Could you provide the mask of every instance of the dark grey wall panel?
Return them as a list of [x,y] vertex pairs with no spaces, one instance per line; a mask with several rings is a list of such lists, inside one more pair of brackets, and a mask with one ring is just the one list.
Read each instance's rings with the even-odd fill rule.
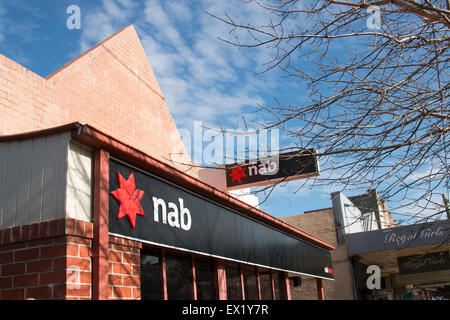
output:
[[5,181],[6,177],[6,170],[1,169],[6,167],[6,160],[7,160],[6,156],[8,144],[6,143],[0,143],[0,228],[3,224],[4,210],[5,194],[5,190],[6,184],[2,182]]
[[[29,159],[30,150],[32,150],[32,140],[23,140],[25,141],[20,141],[18,149],[19,153],[18,152],[19,158],[17,159],[18,175],[17,183],[18,189],[17,187],[16,215],[14,225],[20,225],[27,224],[29,220],[29,208],[31,167],[32,163]],[[25,199],[24,201],[20,201],[21,199]]]
[[37,222],[65,218],[65,203],[68,144],[70,140],[70,131],[56,135],[20,141],[0,142],[0,229]]
[[29,221],[41,221],[42,205],[42,195],[44,176],[44,165],[45,153],[43,152],[45,139],[34,139],[32,146],[32,157],[31,162],[32,168],[30,178],[30,206]]

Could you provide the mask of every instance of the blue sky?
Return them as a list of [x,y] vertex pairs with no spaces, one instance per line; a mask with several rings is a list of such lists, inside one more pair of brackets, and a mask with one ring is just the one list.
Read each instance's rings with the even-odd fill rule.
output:
[[[226,12],[238,20],[257,24],[265,20],[265,13],[261,8],[234,0],[200,0],[196,1],[178,0],[94,0],[90,1],[60,0],[28,0],[12,1],[0,0],[0,52],[38,74],[44,77],[123,27],[134,24],[178,127],[192,132],[194,121],[201,121],[205,126],[217,128],[221,125],[228,129],[244,129],[243,116],[249,128],[257,128],[252,122],[263,122],[267,120],[261,113],[254,113],[258,104],[272,103],[274,95],[281,103],[299,104],[306,99],[304,85],[287,78],[277,71],[260,74],[264,64],[270,60],[272,51],[260,49],[242,50],[220,41],[217,37],[230,38],[229,28],[204,12],[207,11],[222,17]],[[331,207],[330,192],[341,190],[339,184],[311,189],[311,181],[298,180],[277,187],[260,208],[277,217],[286,216],[320,208]],[[81,29],[69,30],[65,24],[70,15],[65,12],[70,5],[78,5],[81,10]],[[281,148],[291,142],[281,134],[280,141]],[[361,193],[365,190],[344,192],[349,196]]]

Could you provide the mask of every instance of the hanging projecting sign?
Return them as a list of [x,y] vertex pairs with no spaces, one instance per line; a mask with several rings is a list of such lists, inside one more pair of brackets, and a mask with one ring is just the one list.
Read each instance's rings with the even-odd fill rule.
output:
[[315,149],[305,149],[300,151],[296,151],[268,157],[260,158],[256,160],[226,165],[226,184],[228,189],[235,189],[252,187],[270,184],[274,184],[281,181],[287,181],[319,175],[319,168]]
[[409,274],[427,272],[445,270],[450,269],[450,260],[448,251],[443,251],[441,252],[431,253],[419,255],[400,257],[397,258],[398,262],[399,274]]
[[152,244],[220,258],[274,268],[281,270],[318,276],[333,279],[331,257],[329,251],[275,229],[226,207],[204,198],[192,192],[118,161],[110,159],[109,234],[119,236]]

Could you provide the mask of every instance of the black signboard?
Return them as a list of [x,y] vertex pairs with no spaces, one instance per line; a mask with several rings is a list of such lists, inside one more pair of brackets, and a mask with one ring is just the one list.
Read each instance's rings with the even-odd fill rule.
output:
[[398,262],[399,274],[409,274],[426,272],[437,271],[443,270],[450,269],[450,260],[448,251],[443,251],[441,252],[401,257],[397,258]]
[[333,279],[330,251],[289,235],[239,213],[172,184],[166,181],[112,159],[110,160],[110,168],[109,231],[111,235],[123,236],[156,245],[237,261],[293,272]]
[[296,151],[268,157],[260,158],[258,160],[248,161],[238,164],[230,164],[225,166],[226,172],[226,184],[228,189],[244,188],[278,182],[282,180],[285,181],[319,175],[319,171],[315,149],[305,149],[300,151]]

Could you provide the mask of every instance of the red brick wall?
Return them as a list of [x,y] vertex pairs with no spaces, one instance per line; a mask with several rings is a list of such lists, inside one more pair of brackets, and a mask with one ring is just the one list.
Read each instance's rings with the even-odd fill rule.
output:
[[142,244],[138,242],[117,237],[110,236],[109,241],[109,252],[108,256],[109,260],[109,299],[141,299],[140,282],[140,251],[142,247]]
[[92,223],[69,219],[62,219],[48,222],[44,222],[1,230],[0,235],[0,299],[91,299],[91,258],[92,236]]

